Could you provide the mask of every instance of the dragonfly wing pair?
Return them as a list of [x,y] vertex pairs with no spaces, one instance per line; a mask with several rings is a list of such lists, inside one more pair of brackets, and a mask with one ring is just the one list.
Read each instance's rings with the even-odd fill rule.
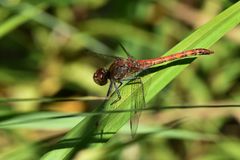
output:
[[128,83],[131,84],[131,105],[130,120],[130,124],[131,134],[133,138],[136,134],[138,126],[139,120],[141,113],[142,110],[145,106],[144,88],[141,78],[138,77],[133,80],[132,80]]

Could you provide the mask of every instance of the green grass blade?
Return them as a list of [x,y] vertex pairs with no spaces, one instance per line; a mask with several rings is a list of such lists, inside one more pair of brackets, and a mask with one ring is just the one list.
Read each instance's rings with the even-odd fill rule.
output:
[[44,13],[44,8],[47,8],[48,4],[43,2],[35,6],[30,4],[31,3],[23,3],[17,6],[14,6],[14,8],[11,8],[6,1],[0,1],[0,5],[14,11],[16,11],[19,13],[6,20],[0,24],[0,39],[5,36],[13,30],[29,21],[33,20],[43,25],[52,29],[57,28],[55,27],[60,26],[71,32],[72,38],[72,40],[78,41],[78,45],[82,46],[89,49],[90,50],[97,52],[99,50],[109,53],[113,52],[112,51],[112,50],[102,43],[93,37],[89,35],[82,32],[78,32],[78,29],[72,26],[45,12]]
[[1,120],[0,123],[0,129],[15,129],[19,128],[30,129],[52,130],[69,129],[75,126],[76,125],[87,116],[92,116],[93,113],[74,114],[70,113],[68,114],[64,113],[52,112],[35,112],[31,113],[24,113],[26,114],[20,113],[15,113],[9,115],[5,115],[6,120]]
[[[4,36],[10,32],[15,29],[19,26],[25,23],[31,19],[32,18],[36,16],[41,13],[41,10],[36,9],[32,7],[31,8],[26,4],[24,4],[21,6],[22,8],[21,12],[17,15],[13,16],[0,25],[0,38]],[[1,5],[5,6],[6,1],[5,3],[3,0],[0,4]]]
[[[204,48],[208,48],[215,43],[240,22],[240,2],[237,2],[226,10],[214,18],[209,22],[203,26],[198,29],[188,37],[173,48],[166,54],[169,54],[188,49],[203,47]],[[54,150],[45,155],[44,160],[59,159],[70,159],[72,153],[78,149],[82,149],[79,146],[83,146],[90,142],[91,138],[90,134],[94,131],[98,118],[94,117],[88,117],[80,123],[67,134],[62,140],[66,140],[69,138],[82,138],[81,143],[77,146],[72,148],[58,150]],[[148,102],[182,71],[190,64],[181,64],[183,65],[174,66],[157,72],[151,75],[145,76],[143,79],[144,85],[149,86],[146,97],[146,102]],[[119,114],[103,115],[101,123],[101,127],[104,127],[104,132],[116,132],[129,120],[130,114]],[[126,109],[130,108],[130,103],[132,95],[130,93],[131,86],[125,86],[121,88],[122,100],[113,105],[110,105],[110,101],[107,102],[100,107],[107,109]],[[139,90],[137,90],[132,94],[136,94]],[[116,95],[111,98],[115,99]],[[216,54],[211,56],[217,56],[217,52]]]

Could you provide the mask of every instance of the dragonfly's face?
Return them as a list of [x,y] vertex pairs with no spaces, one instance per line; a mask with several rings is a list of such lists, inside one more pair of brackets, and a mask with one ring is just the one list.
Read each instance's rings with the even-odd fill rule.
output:
[[102,68],[99,69],[94,73],[93,78],[96,84],[101,85],[101,86],[107,84],[108,78],[108,71],[106,69]]

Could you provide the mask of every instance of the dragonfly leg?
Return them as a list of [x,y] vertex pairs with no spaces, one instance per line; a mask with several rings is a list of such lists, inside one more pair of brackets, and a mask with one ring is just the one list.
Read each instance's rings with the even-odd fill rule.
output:
[[122,85],[123,83],[120,81],[119,83],[118,90]]
[[108,98],[110,95],[112,90],[112,86],[114,82],[112,81],[110,81],[110,84],[108,89],[107,96]]
[[112,81],[114,82],[112,82],[115,89],[116,95],[117,93],[118,98],[114,100],[111,104],[113,104],[117,102],[121,99],[121,97],[120,93],[119,88],[122,84],[122,82],[118,82],[121,84],[118,86],[117,86],[116,82]]

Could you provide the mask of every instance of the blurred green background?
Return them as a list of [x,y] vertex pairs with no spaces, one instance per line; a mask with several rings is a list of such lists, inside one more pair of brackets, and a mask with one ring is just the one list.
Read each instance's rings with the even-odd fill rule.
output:
[[[170,0],[73,0],[69,1],[65,0],[60,1],[54,0],[45,1],[27,0],[0,0],[0,7],[0,105],[0,155],[1,159],[38,159],[67,131],[76,125],[81,118],[77,117],[56,118],[51,122],[51,116],[59,116],[93,110],[98,105],[97,96],[105,96],[107,88],[95,84],[92,79],[92,75],[97,68],[109,65],[112,60],[97,54],[120,56],[125,57],[124,53],[119,46],[119,41],[136,59],[143,59],[157,57],[162,55],[191,33],[237,1],[219,0]],[[77,155],[75,159],[91,156],[95,153],[99,157],[106,153],[109,159],[161,159],[165,160],[192,159],[240,159],[239,147],[240,125],[239,126],[240,112],[238,108],[228,107],[232,104],[239,104],[240,100],[240,27],[237,26],[211,47],[215,54],[208,57],[200,57],[158,95],[154,99],[148,106],[179,106],[179,109],[143,113],[139,125],[139,131],[144,133],[146,128],[154,128],[181,119],[181,123],[177,124],[176,130],[163,130],[161,135],[154,135],[143,138],[135,143],[125,144],[125,136],[129,138],[128,124],[120,131],[118,143],[124,143],[123,147],[97,150],[93,147],[88,146]],[[50,98],[49,101],[60,98],[85,97],[91,96],[89,101],[46,102],[26,100],[26,98]],[[209,108],[202,107],[189,109],[181,109],[181,106],[193,107],[199,105],[213,105],[219,105],[219,107]],[[220,105],[227,105],[221,108]]]

